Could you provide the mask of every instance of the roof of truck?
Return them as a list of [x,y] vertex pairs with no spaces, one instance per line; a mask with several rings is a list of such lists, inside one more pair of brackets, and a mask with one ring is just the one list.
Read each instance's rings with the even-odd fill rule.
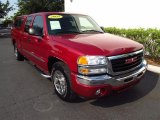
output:
[[54,14],[66,14],[79,15],[86,15],[84,14],[74,13],[60,12],[37,12],[39,13],[34,13],[26,15],[16,16],[19,17],[26,17],[30,15],[40,15],[41,13],[41,15]]

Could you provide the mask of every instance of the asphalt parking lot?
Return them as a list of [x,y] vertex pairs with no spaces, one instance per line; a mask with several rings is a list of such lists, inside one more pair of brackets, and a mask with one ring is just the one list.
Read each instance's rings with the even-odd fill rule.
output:
[[147,72],[141,82],[136,86],[127,91],[117,94],[113,94],[104,98],[99,99],[95,100],[87,100],[89,101],[79,100],[74,103],[68,103],[61,100],[57,97],[53,91],[52,84],[48,79],[42,77],[36,69],[30,64],[26,61],[22,62],[17,62],[14,56],[10,38],[2,37],[0,39],[0,120],[160,120],[160,76],[157,74],[147,71]]

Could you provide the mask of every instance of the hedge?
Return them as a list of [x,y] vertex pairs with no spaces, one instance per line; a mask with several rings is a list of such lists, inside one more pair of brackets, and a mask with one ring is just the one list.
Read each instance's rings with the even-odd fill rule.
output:
[[144,45],[145,49],[145,55],[150,57],[154,60],[159,62],[160,60],[160,30],[158,29],[146,29],[142,28],[134,29],[121,29],[113,27],[107,27],[109,28],[105,28],[105,32],[117,35],[131,39],[136,41]]

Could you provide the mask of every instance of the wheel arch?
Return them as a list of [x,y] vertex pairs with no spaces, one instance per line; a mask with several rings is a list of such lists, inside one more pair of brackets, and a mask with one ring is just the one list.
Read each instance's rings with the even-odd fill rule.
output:
[[51,56],[49,56],[48,59],[48,72],[51,73],[52,69],[52,65],[57,62],[63,62],[68,68],[70,70],[69,66],[66,62],[59,58]]

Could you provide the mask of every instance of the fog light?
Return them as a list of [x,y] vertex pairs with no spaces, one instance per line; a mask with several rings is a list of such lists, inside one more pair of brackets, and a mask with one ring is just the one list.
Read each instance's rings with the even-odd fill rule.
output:
[[95,94],[98,95],[99,95],[101,91],[99,90],[101,89],[98,89]]
[[85,68],[82,68],[78,71],[81,73],[87,75],[89,73],[89,69]]

